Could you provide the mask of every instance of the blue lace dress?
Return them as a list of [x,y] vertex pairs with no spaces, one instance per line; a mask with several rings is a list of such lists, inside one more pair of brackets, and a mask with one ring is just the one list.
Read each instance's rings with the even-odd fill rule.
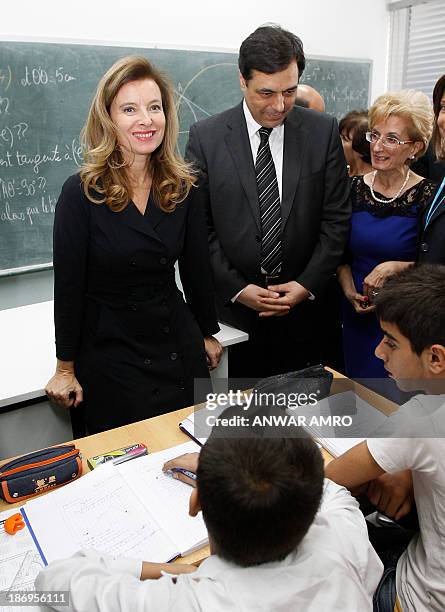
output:
[[[352,178],[351,186],[352,212],[348,259],[356,289],[361,294],[363,289],[363,280],[378,264],[388,261],[414,261],[416,256],[416,244],[418,228],[418,217],[434,191],[435,183],[426,179],[409,189],[392,203],[379,203],[372,198],[369,187],[364,183],[363,177]],[[373,313],[360,315],[355,312],[350,302],[343,297],[342,304],[344,352],[346,373],[350,378],[383,378],[387,376],[383,366],[383,362],[374,355],[375,348],[382,339],[382,335],[378,321]],[[386,197],[375,192],[380,199]]]

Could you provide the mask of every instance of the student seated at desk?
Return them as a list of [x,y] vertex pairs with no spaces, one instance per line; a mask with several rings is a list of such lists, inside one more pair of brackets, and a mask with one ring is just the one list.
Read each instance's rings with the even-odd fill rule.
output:
[[[115,559],[89,551],[79,553],[70,559],[55,562],[42,571],[35,582],[38,590],[70,590],[70,606],[59,610],[85,612],[209,611],[237,610],[261,612],[301,610],[307,612],[333,611],[352,612],[371,610],[373,593],[382,574],[382,565],[368,539],[364,519],[354,498],[343,488],[323,478],[323,460],[315,443],[309,438],[220,438],[212,434],[200,454],[185,455],[164,465],[164,469],[181,466],[196,472],[197,478],[190,500],[190,513],[195,516],[201,509],[209,534],[211,554],[197,569],[189,566],[152,564],[124,559]],[[179,576],[161,575],[161,571]]]
[[[420,531],[401,547],[401,530],[386,530],[386,546],[379,551],[385,564],[385,572],[375,596],[375,611],[387,612],[401,609],[405,612],[445,611],[445,559],[443,542],[445,535],[445,266],[424,265],[404,271],[387,282],[375,300],[376,310],[384,336],[375,352],[402,390],[422,390],[427,394],[414,397],[389,417],[386,423],[374,433],[374,437],[358,445],[328,465],[325,475],[351,490],[378,478],[385,473],[394,474],[393,486],[387,481],[379,495],[388,515],[398,519],[408,512],[413,495],[417,508]],[[391,539],[397,535],[397,542]]]

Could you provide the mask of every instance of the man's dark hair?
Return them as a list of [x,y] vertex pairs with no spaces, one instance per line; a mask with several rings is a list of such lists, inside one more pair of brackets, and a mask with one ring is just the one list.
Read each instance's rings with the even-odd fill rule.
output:
[[204,520],[218,555],[240,566],[246,567],[281,560],[297,547],[307,532],[319,507],[322,493],[324,472],[322,456],[314,441],[305,433],[299,431],[298,438],[257,438],[219,437],[212,434],[201,450],[197,472],[198,492]]
[[403,336],[409,340],[413,351],[420,356],[424,349],[436,344],[445,345],[445,266],[434,264],[425,264],[411,267],[395,275],[388,280],[375,298],[376,314],[379,320],[396,325]]
[[301,97],[297,96],[295,99],[295,105],[301,107],[305,108],[309,108],[309,104],[307,100]]
[[300,79],[305,67],[305,59],[302,42],[299,37],[277,25],[259,27],[242,42],[240,49],[238,63],[240,72],[246,81],[252,78],[252,70],[256,70],[268,74],[279,72],[287,68],[291,62],[296,61],[298,68]]

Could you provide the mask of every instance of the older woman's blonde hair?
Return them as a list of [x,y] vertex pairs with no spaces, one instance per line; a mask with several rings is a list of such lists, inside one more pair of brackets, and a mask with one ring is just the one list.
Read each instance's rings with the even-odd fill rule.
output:
[[408,120],[408,130],[410,139],[416,142],[423,142],[423,147],[419,152],[414,155],[416,159],[422,156],[426,150],[431,137],[433,125],[433,113],[431,104],[428,98],[424,93],[414,90],[403,90],[395,92],[388,92],[378,97],[370,108],[368,113],[369,127],[372,130],[378,122],[387,120],[391,116],[398,116],[403,117]]
[[127,83],[144,79],[152,79],[157,84],[161,92],[163,108],[166,119],[164,137],[160,146],[152,153],[148,162],[148,168],[152,177],[152,193],[157,204],[163,211],[170,212],[186,198],[196,179],[191,166],[184,161],[177,151],[177,142],[179,127],[172,86],[168,78],[151,64],[144,56],[128,56],[118,61],[108,70],[99,83],[91,105],[86,123],[81,134],[81,142],[84,148],[84,161],[80,173],[85,194],[90,201],[97,204],[104,203],[116,212],[124,210],[131,199],[131,185],[126,168],[128,164],[123,155],[117,139],[117,130],[110,116],[110,107],[119,90]]

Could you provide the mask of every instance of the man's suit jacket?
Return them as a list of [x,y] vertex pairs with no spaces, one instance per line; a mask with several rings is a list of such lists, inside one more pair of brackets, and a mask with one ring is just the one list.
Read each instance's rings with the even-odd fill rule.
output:
[[[339,263],[347,240],[350,216],[349,184],[346,172],[346,165],[335,118],[296,106],[286,118],[284,132],[282,199],[282,262],[281,282],[295,280],[316,296],[320,296],[324,287]],[[186,152],[187,159],[194,161],[201,172],[200,192],[207,206],[210,250],[220,319],[249,331],[257,319],[257,313],[239,303],[232,303],[231,299],[249,283],[262,284],[260,269],[261,228],[258,196],[254,165],[242,103],[222,113],[198,122],[191,127]],[[292,313],[304,326],[304,314],[309,305],[304,303],[294,308]]]

